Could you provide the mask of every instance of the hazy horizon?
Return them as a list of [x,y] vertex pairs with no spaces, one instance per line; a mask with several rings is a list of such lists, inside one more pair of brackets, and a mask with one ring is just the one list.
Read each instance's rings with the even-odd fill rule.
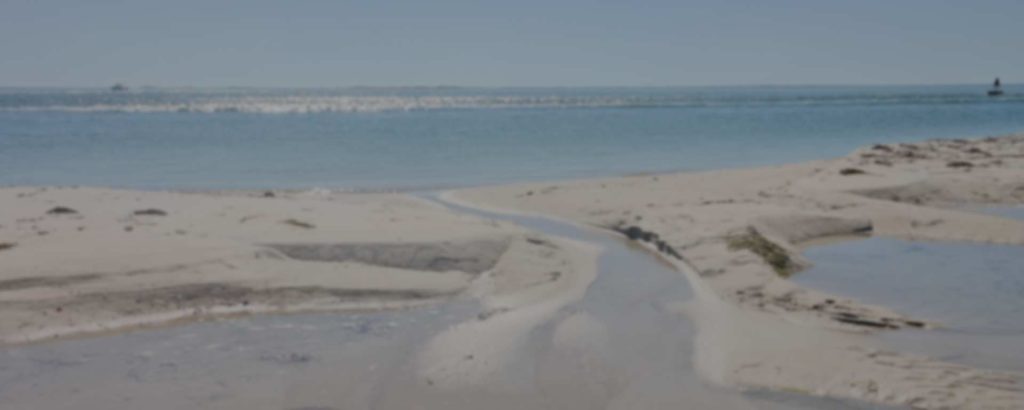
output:
[[750,1],[721,4],[709,1],[651,2],[641,6],[575,1],[478,4],[466,1],[369,3],[230,1],[209,4],[195,0],[176,2],[75,2],[65,0],[40,4],[15,0],[0,7],[0,85],[7,87],[101,87],[119,83],[165,87],[267,87],[274,88],[420,86],[506,87],[888,85],[951,85],[988,83],[997,76],[1014,83],[1014,72],[1024,65],[1021,42],[1024,32],[1016,16],[1024,15],[1024,3],[1001,0],[951,4],[912,0],[894,3],[871,0],[854,4],[790,0],[766,6]]
[[[590,89],[703,88],[825,88],[860,87],[864,88],[927,87],[964,87],[971,86],[988,87],[994,77],[988,80],[969,83],[812,83],[805,84],[797,83],[762,84],[751,83],[717,84],[693,84],[611,85],[470,85],[448,84],[403,84],[361,85],[357,84],[347,85],[210,85],[170,84],[166,85],[148,84],[132,84],[121,82],[105,84],[52,85],[8,85],[0,84],[0,89],[108,89],[114,85],[122,85],[132,89],[162,89],[166,90],[181,89],[308,89],[468,89],[557,89],[561,88]],[[1003,86],[1014,86],[1022,83],[1000,80]]]

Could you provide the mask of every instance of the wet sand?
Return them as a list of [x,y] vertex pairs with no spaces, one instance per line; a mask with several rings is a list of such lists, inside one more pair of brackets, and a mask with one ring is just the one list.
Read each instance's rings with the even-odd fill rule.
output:
[[876,332],[899,329],[934,329],[943,324],[913,317],[890,308],[808,289],[786,279],[811,265],[801,252],[809,246],[842,238],[873,236],[918,240],[964,241],[1024,245],[1024,222],[964,211],[966,204],[1024,204],[1024,136],[972,140],[941,140],[865,147],[844,158],[761,168],[523,184],[462,190],[453,194],[461,201],[518,212],[556,216],[582,224],[619,231],[676,264],[689,279],[701,302],[688,311],[698,327],[698,367],[706,378],[729,385],[795,390],[821,396],[842,397],[923,408],[1018,408],[1024,401],[1024,384],[1020,373],[985,370],[892,350],[878,343]]
[[[461,343],[442,371],[431,365],[436,342],[464,336],[467,328],[489,335],[509,326],[509,312],[494,313],[473,297],[461,297],[442,304],[403,311],[344,315],[322,314],[258,317],[200,323],[181,327],[135,332],[116,336],[15,347],[3,351],[0,393],[13,408],[84,409],[152,408],[270,409],[545,408],[576,409],[614,408],[801,409],[858,409],[874,407],[789,393],[739,392],[709,383],[694,368],[695,326],[672,306],[694,297],[686,280],[672,266],[652,257],[647,251],[613,235],[538,218],[483,216],[507,219],[556,239],[585,242],[602,248],[597,275],[578,300],[558,306],[549,317],[535,318],[520,331],[525,336],[496,350],[480,351],[483,346]],[[507,357],[501,367],[475,364]],[[87,374],[105,374],[102,380],[88,378]]]

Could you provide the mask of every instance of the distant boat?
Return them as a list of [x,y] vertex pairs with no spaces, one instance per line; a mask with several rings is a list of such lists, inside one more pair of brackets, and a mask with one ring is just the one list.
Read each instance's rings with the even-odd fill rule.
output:
[[994,81],[991,89],[986,94],[991,97],[1000,96],[1004,93],[1001,87],[1001,80],[997,77]]
[[111,87],[111,91],[116,92],[120,92],[125,91],[129,88],[125,85],[120,83],[117,83]]

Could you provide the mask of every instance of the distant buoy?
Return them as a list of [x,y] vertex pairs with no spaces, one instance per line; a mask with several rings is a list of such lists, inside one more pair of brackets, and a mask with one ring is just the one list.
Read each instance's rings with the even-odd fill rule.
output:
[[1001,80],[997,77],[994,81],[991,89],[986,94],[991,97],[1003,95],[1003,91],[1001,88]]

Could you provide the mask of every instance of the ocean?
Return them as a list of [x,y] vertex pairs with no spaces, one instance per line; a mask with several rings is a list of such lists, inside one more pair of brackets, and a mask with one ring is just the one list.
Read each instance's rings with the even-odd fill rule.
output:
[[1003,98],[987,98],[984,85],[970,86],[559,88],[486,88],[428,87],[296,89],[225,88],[134,88],[118,93],[108,89],[0,88],[0,185],[83,185],[149,189],[202,189],[321,188],[351,190],[409,190],[445,188],[524,181],[755,166],[840,156],[870,143],[997,135],[1024,131],[1024,94],[1009,86]]

